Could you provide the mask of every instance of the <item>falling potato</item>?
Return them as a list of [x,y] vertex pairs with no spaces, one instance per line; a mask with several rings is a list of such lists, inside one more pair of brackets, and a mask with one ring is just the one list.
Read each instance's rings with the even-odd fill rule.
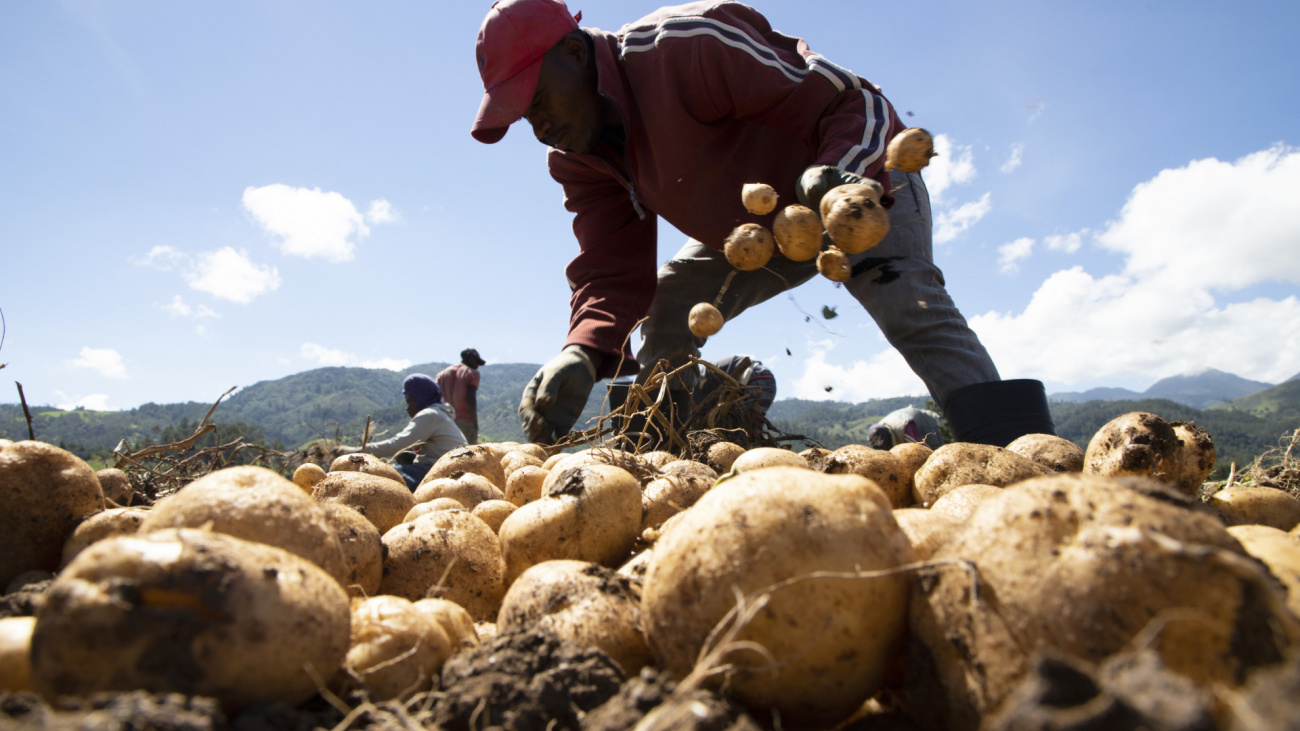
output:
[[839,249],[833,246],[817,255],[817,270],[826,278],[836,282],[847,282],[852,276],[851,266],[847,256]]
[[821,249],[823,228],[817,213],[802,205],[792,204],[782,209],[773,219],[773,235],[782,254],[792,261],[806,261],[814,258]]
[[744,185],[742,189],[742,201],[747,211],[757,215],[766,215],[775,209],[779,197],[775,190],[769,185],[761,183],[750,183]]
[[886,169],[894,169],[909,173],[919,172],[929,164],[930,158],[936,156],[933,138],[929,132],[921,128],[908,128],[894,137],[886,148]]
[[724,323],[724,318],[718,309],[713,304],[702,302],[693,306],[688,316],[688,326],[693,335],[702,338],[706,338],[715,334],[721,329]]
[[725,241],[724,252],[727,261],[741,271],[752,271],[762,268],[771,258],[775,245],[772,234],[762,225],[751,223],[745,223],[735,228]]
[[876,246],[888,233],[890,226],[888,215],[880,201],[879,183],[874,187],[863,184],[848,184],[834,188],[824,196],[820,204],[822,219],[828,234],[836,246],[848,254],[857,254]]

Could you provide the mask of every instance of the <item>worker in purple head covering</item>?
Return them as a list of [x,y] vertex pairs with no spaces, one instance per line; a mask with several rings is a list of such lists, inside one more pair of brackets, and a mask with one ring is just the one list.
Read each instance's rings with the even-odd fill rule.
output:
[[403,392],[410,421],[399,433],[388,439],[368,444],[364,449],[357,447],[339,447],[337,454],[362,452],[382,458],[393,457],[400,452],[415,453],[414,462],[394,465],[412,492],[441,455],[467,443],[465,438],[455,423],[451,407],[443,401],[441,389],[432,377],[417,373],[406,376],[403,383]]

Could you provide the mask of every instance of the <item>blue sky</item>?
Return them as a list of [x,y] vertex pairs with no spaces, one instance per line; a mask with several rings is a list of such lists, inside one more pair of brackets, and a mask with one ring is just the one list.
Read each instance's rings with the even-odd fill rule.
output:
[[[496,146],[480,145],[467,134],[483,90],[473,60],[474,36],[489,3],[120,0],[0,3],[0,304],[8,327],[0,354],[6,381],[22,381],[29,403],[121,409],[147,402],[211,401],[227,389],[326,365],[389,367],[454,359],[463,347],[476,346],[489,362],[543,362],[562,345],[569,315],[563,267],[576,250],[559,188],[544,171],[544,148],[518,127]],[[776,27],[879,85],[911,123],[937,134],[941,155],[925,173],[936,206],[935,257],[957,302],[1007,377],[1040,377],[1052,392],[1116,385],[1141,390],[1160,378],[1214,368],[1275,384],[1300,371],[1300,57],[1292,50],[1300,9],[1296,2],[778,2],[756,3]],[[776,372],[783,397],[859,399],[923,393],[923,388],[849,295],[819,278],[730,322],[704,349],[707,357],[750,352]],[[586,26],[612,30],[655,9],[649,2],[572,2]],[[661,225],[660,259],[670,257],[685,237]],[[836,307],[838,318],[821,320],[822,306]]]

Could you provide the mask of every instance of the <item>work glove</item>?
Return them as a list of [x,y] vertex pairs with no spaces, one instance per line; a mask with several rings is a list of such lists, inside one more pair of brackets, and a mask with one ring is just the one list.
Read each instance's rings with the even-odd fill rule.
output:
[[820,203],[824,195],[832,189],[841,185],[852,183],[865,183],[867,178],[832,166],[816,165],[806,169],[796,184],[796,191],[798,202],[816,212],[820,213]]
[[518,412],[526,437],[533,442],[553,443],[570,431],[581,413],[596,381],[596,370],[593,362],[580,346],[569,345],[540,369],[524,389]]

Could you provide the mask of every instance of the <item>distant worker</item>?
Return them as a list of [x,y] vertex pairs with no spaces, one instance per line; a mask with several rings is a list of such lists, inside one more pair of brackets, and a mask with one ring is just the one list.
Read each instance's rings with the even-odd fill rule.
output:
[[461,363],[447,368],[438,373],[435,379],[441,388],[445,398],[455,410],[455,422],[470,445],[478,442],[477,393],[481,378],[477,368],[485,363],[476,349],[471,348],[460,351]]
[[[716,367],[734,378],[746,393],[741,403],[756,410],[761,415],[765,415],[775,399],[777,390],[775,376],[762,363],[747,356],[734,355],[712,362]],[[715,391],[722,386],[722,379],[706,367],[693,394],[694,405],[698,407]]]
[[888,450],[898,444],[913,442],[923,442],[933,450],[943,446],[944,441],[939,432],[939,413],[909,406],[892,412],[868,428],[867,444],[875,449]]
[[441,455],[466,444],[466,440],[453,418],[450,406],[443,402],[442,390],[434,379],[424,374],[407,375],[402,385],[408,414],[412,419],[399,433],[389,439],[368,444],[364,449],[354,446],[339,447],[336,454],[364,452],[382,458],[389,458],[408,448],[416,453],[415,462],[394,465],[412,492]]

